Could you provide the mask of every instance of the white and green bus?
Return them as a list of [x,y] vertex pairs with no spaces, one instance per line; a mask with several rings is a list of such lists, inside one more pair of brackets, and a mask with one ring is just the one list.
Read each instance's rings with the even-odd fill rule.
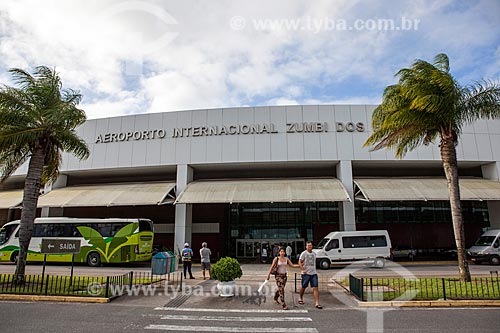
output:
[[[44,256],[41,252],[42,239],[76,239],[81,241],[81,249],[79,254],[75,254],[74,262],[81,262],[93,267],[98,266],[102,263],[125,263],[150,260],[152,256],[153,235],[153,224],[151,220],[134,218],[127,219],[117,218],[104,219],[84,218],[51,217],[47,218],[36,218],[28,251],[27,262],[44,261]],[[19,229],[20,221],[16,220],[5,224],[0,230],[0,261],[16,261],[19,253]],[[47,262],[71,262],[73,254],[47,254]]]

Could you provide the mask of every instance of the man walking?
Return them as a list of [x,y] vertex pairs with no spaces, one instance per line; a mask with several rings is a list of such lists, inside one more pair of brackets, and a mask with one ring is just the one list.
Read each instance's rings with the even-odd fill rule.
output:
[[192,267],[192,261],[193,252],[188,243],[185,243],[181,254],[183,263],[183,267],[184,277],[186,280],[186,271],[188,271],[190,276],[190,279],[194,279],[191,269]]
[[316,254],[312,250],[313,246],[311,242],[306,242],[306,250],[302,252],[299,258],[299,265],[301,269],[302,273],[302,282],[301,287],[299,293],[299,299],[298,304],[304,305],[303,297],[305,290],[309,285],[313,288],[313,292],[315,301],[315,306],[318,310],[323,308],[319,303],[318,276],[316,270]]
[[202,272],[204,281],[206,279],[205,272],[207,270],[208,270],[210,279],[211,279],[210,266],[211,266],[210,259],[211,252],[209,248],[207,248],[207,244],[208,243],[204,242],[202,244],[202,248],[200,249],[201,265]]

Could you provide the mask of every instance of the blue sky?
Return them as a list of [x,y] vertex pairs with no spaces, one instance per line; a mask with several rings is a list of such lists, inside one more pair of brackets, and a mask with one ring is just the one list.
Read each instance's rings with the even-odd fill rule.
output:
[[0,82],[11,85],[8,68],[17,67],[29,70],[38,65],[54,66],[60,72],[65,86],[82,92],[84,97],[81,105],[90,119],[140,113],[241,106],[338,103],[375,104],[380,102],[383,88],[395,82],[394,74],[398,69],[409,66],[415,58],[431,61],[436,54],[444,52],[450,57],[452,73],[463,86],[483,78],[500,82],[500,0],[466,1],[393,1],[375,0],[299,1],[148,1],[2,0],[0,4]]

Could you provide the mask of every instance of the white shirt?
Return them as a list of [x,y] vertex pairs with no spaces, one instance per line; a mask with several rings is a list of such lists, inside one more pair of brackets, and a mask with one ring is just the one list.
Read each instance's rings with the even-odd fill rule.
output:
[[301,253],[299,260],[303,261],[302,262],[302,266],[304,267],[304,274],[311,275],[317,274],[316,267],[316,253],[311,251],[310,253],[306,250]]

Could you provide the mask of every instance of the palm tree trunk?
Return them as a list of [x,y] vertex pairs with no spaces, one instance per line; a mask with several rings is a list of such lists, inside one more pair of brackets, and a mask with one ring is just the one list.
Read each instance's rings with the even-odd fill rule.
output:
[[19,233],[19,251],[16,268],[14,276],[14,280],[16,284],[24,284],[25,268],[29,244],[32,236],[34,221],[36,214],[36,210],[41,184],[42,174],[45,156],[43,148],[39,147],[34,149],[30,161],[24,187],[23,201]]
[[441,142],[440,146],[442,162],[447,180],[450,202],[455,241],[457,249],[457,252],[460,281],[470,282],[471,278],[468,264],[466,260],[465,237],[462,212],[461,206],[460,195],[458,171],[455,142],[453,138],[453,134],[441,138]]

